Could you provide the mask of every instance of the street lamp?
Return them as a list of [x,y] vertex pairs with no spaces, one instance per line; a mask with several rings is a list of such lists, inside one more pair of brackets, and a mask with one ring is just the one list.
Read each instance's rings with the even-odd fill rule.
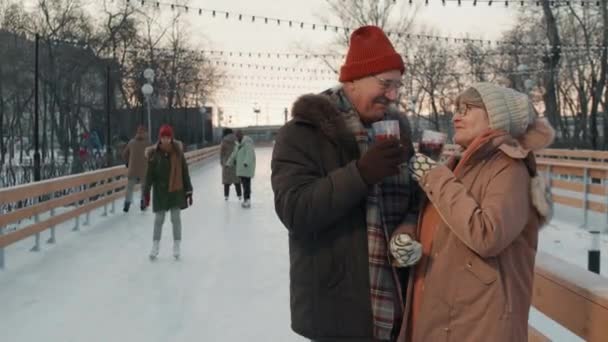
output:
[[528,66],[525,64],[521,64],[517,67],[517,71],[522,74],[524,74],[528,72]]
[[146,79],[148,83],[152,83],[154,82],[155,74],[153,69],[148,68],[146,69],[145,69],[143,74],[145,79]]
[[147,82],[147,83],[143,85],[141,89],[144,96],[146,100],[147,107],[148,125],[148,136],[151,143],[152,141],[152,130],[151,119],[150,98],[154,90],[152,84],[154,81],[155,74],[153,69],[148,68],[144,70],[143,75]]
[[535,81],[529,78],[529,67],[525,64],[520,64],[517,68],[518,73],[523,76],[522,77],[523,80],[524,76],[526,78],[523,82],[524,87],[527,93],[529,93],[535,85]]
[[259,114],[261,111],[260,106],[256,101],[253,106],[253,111],[256,116],[256,126],[258,126],[258,120]]
[[531,79],[527,79],[524,81],[524,85],[525,87],[527,92],[530,93],[532,89],[536,84],[537,83],[533,80]]
[[416,96],[411,95],[413,96],[410,96],[408,101],[407,110],[413,112],[411,113],[415,114],[417,98],[416,97]]

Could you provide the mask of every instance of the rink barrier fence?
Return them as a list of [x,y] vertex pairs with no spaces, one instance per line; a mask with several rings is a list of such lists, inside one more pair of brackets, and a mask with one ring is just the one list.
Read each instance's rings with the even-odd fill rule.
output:
[[[110,213],[115,213],[115,201],[124,197],[127,181],[127,168],[123,165],[109,168],[27,184],[9,188],[0,189],[0,206],[7,204],[23,201],[32,204],[1,214],[0,219],[0,269],[5,268],[5,247],[30,237],[34,237],[34,245],[30,251],[39,251],[41,247],[40,243],[41,233],[50,229],[50,235],[47,243],[51,244],[55,242],[55,226],[74,218],[75,224],[72,230],[77,232],[80,228],[80,216],[85,215],[83,224],[87,226],[90,222],[90,212],[103,206],[105,217],[108,213],[108,204],[111,208]],[[219,152],[219,145],[185,153],[188,164],[192,165],[215,155]],[[9,225],[31,219],[32,223],[11,231],[4,229]],[[62,213],[57,213],[61,209]],[[45,218],[40,217],[45,214]]]

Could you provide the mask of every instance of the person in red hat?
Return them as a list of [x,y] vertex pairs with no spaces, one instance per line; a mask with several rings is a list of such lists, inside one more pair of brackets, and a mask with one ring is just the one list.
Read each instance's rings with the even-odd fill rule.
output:
[[[398,335],[403,315],[410,266],[417,262],[421,254],[420,244],[413,239],[417,220],[420,191],[404,164],[414,153],[409,124],[405,116],[395,106],[405,70],[404,62],[380,27],[363,25],[352,33],[348,52],[339,76],[340,85],[319,94],[302,96],[292,106],[292,120],[282,127],[276,139],[271,164],[276,213],[289,231],[292,330],[314,341],[394,341]],[[384,120],[397,120],[400,136],[376,141],[372,124]]]
[[144,202],[145,207],[149,206],[151,193],[153,189],[153,210],[155,214],[153,240],[153,246],[150,256],[151,261],[156,259],[159,253],[159,246],[162,234],[162,229],[165,219],[166,213],[170,212],[174,238],[173,255],[177,260],[180,256],[181,230],[182,230],[180,211],[193,204],[193,190],[186,160],[184,155],[182,143],[174,139],[173,130],[170,125],[162,125],[159,131],[159,141],[156,145],[146,150],[146,156],[148,160],[148,164],[144,189]]

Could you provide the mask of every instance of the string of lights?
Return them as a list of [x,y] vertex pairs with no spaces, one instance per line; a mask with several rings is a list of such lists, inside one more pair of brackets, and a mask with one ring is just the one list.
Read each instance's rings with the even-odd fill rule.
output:
[[[209,9],[179,4],[148,0],[123,0],[128,4],[133,4],[138,3],[142,6],[150,6],[159,10],[163,8],[173,11],[179,10],[186,13],[200,16],[209,15],[213,18],[223,18],[226,20],[237,20],[241,22],[272,24],[281,27],[317,30],[337,33],[342,32],[349,34],[354,28],[334,25],[307,22],[298,20],[255,15],[227,11],[214,9]],[[532,42],[528,43],[513,41],[490,40],[469,38],[460,38],[445,36],[400,32],[386,31],[389,37],[435,41],[443,40],[452,43],[476,43],[482,45],[494,46],[513,45],[524,47],[533,48],[543,47],[547,49],[552,49],[557,48],[562,49],[570,47],[576,49],[580,49],[581,45],[564,45],[554,46],[549,44],[538,42]],[[589,44],[589,48],[594,48],[607,49],[600,43],[595,44]],[[526,1],[526,3],[532,3],[537,1]],[[481,1],[473,2],[476,4]],[[513,2],[522,2],[520,1],[510,1]],[[500,2],[509,2],[509,0]],[[560,1],[553,1],[556,3]]]

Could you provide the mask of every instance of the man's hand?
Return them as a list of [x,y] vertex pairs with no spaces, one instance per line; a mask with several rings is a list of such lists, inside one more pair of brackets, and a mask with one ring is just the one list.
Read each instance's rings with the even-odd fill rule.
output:
[[362,177],[367,184],[371,185],[379,182],[386,177],[396,175],[400,172],[399,166],[406,161],[406,151],[398,139],[388,139],[374,143],[358,161],[357,166]]

